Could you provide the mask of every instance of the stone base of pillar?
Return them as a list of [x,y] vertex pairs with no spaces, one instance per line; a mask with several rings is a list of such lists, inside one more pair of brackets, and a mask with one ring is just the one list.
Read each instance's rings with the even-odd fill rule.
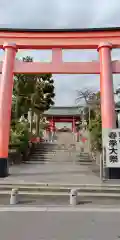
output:
[[6,158],[0,158],[0,178],[2,178],[7,177],[9,172],[8,167],[8,159]]
[[120,168],[108,168],[108,178],[111,179],[120,179]]

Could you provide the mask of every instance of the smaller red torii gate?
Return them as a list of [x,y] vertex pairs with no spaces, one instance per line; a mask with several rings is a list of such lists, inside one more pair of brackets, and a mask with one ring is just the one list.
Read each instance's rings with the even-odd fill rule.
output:
[[[108,29],[88,29],[66,30],[46,30],[4,29],[0,29],[0,48],[5,50],[4,60],[0,67],[0,71],[2,74],[0,82],[0,177],[4,177],[7,176],[7,162],[8,154],[9,134],[10,126],[11,106],[12,100],[13,78],[13,73],[44,73],[48,72],[55,73],[67,73],[96,74],[100,74],[100,82],[101,102],[102,124],[103,131],[107,129],[111,129],[116,127],[116,120],[114,100],[113,87],[113,82],[112,73],[120,73],[120,62],[116,61],[112,62],[111,57],[111,48],[120,48],[120,28],[110,28]],[[62,49],[94,49],[98,50],[100,58],[99,62],[83,63],[69,63],[63,62],[62,57]],[[20,61],[15,61],[15,57],[17,49],[52,49],[53,57],[51,63],[24,63]]]

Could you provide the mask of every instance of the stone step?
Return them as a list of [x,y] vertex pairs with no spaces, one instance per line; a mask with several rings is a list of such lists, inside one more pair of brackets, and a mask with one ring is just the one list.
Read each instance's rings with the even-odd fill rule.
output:
[[40,153],[41,152],[52,152],[57,151],[55,152],[60,151],[75,151],[79,153],[80,153],[80,150],[77,150],[73,148],[64,148],[58,149],[60,148],[56,149],[52,149],[51,150],[49,149],[44,150],[46,149],[40,149],[42,150],[38,149],[36,151],[36,149],[33,151],[38,152]]
[[77,161],[76,159],[70,158],[66,159],[60,158],[61,159],[57,158],[59,159],[31,159],[28,161],[39,162],[57,162],[55,163],[60,162],[75,162],[79,164],[90,164],[91,163],[92,165],[92,161]]
[[81,157],[81,158],[76,156],[76,154],[72,153],[60,153],[58,154],[37,154],[39,155],[35,154],[33,154],[29,157],[34,157],[32,156],[37,157],[50,157],[63,156],[73,156],[77,158],[78,159],[90,159],[86,157]]
[[78,162],[92,162],[92,160],[90,159],[81,159],[73,158],[72,156],[68,156],[63,158],[62,156],[56,157],[43,157],[37,156],[39,157],[31,157],[30,160],[39,160],[37,159],[49,160],[56,159],[57,162],[58,158],[63,159],[69,158],[70,159],[74,159]]
[[61,143],[47,144],[40,144],[33,146],[37,149],[50,148],[52,148],[62,146],[74,146],[72,147],[77,146],[77,147],[79,146],[75,144],[77,143],[65,143],[65,144],[61,142]]
[[58,152],[54,151],[56,152],[34,152],[31,154],[42,155],[53,155],[56,154],[54,155],[59,154],[73,154],[71,153],[78,155],[76,151],[56,151]]
[[79,159],[73,156],[64,156],[66,157],[61,156],[57,156],[49,157],[51,156],[46,157],[42,156],[33,157],[35,156],[33,156],[29,159],[57,159],[58,157],[61,158],[73,158],[77,160],[78,161],[93,161],[90,159]]
[[[41,159],[37,160],[32,160],[32,159],[26,162],[39,163],[75,163],[80,164],[80,163],[72,159],[63,160],[59,159],[61,160],[53,160],[55,159],[50,160],[44,159],[45,160]],[[84,165],[84,163],[81,164]],[[86,162],[85,163],[86,165]],[[89,162],[88,163],[89,165]]]
[[60,155],[48,156],[50,155],[45,156],[41,155],[43,156],[38,155],[38,156],[33,155],[29,158],[31,159],[32,158],[36,159],[39,158],[50,159],[60,157],[73,157],[79,161],[92,161],[92,159],[86,158],[79,158],[74,155]]
[[[79,158],[78,158],[74,155],[60,155],[48,156],[50,155],[46,156],[42,156],[38,155],[38,156],[33,155],[29,158],[35,158],[33,159],[38,158],[51,158],[64,157],[73,157],[79,160]],[[86,158],[82,158],[80,159],[87,160],[87,158],[85,159]]]
[[[66,152],[74,152],[78,155],[80,156],[80,152],[81,151],[77,151],[72,149],[62,149],[60,150],[45,151],[33,151],[33,153],[44,154],[49,153],[53,153]],[[86,155],[87,157],[87,154],[81,154],[82,155]]]
[[45,143],[37,144],[35,147],[34,151],[30,157],[30,161],[35,162],[41,163],[48,162],[64,163],[65,162],[75,162],[79,164],[89,164],[92,162],[89,156],[88,152],[84,152],[80,153],[80,148],[77,147],[77,149],[76,149],[76,145],[73,143],[62,144],[62,142],[61,140],[61,144],[53,143]]
[[90,165],[91,167],[92,163],[93,162],[86,162],[88,161],[83,162],[79,162],[72,160],[66,161],[62,161],[50,160],[52,161],[46,160],[28,160],[30,161],[26,161],[25,164],[40,164],[44,163],[42,164],[46,163],[50,164],[54,163],[59,164],[74,163],[80,165]]
[[80,156],[75,153],[77,152],[56,152],[58,153],[54,152],[56,153],[39,153],[41,154],[37,153],[33,153],[30,155],[39,156],[49,156],[62,155],[74,155],[78,158],[90,158],[90,157],[86,155],[84,156]]
[[[49,156],[47,155],[51,156],[58,155],[64,155],[62,154],[67,155],[75,155],[79,158],[79,156],[76,155],[76,153],[77,152],[60,152],[56,153],[39,153],[41,154],[37,153],[33,153],[30,155],[41,156]],[[85,158],[87,158],[87,157],[86,155]],[[84,156],[80,156],[83,157],[84,157]]]
[[89,159],[89,155],[87,154],[83,154],[81,155],[79,154],[75,151],[55,151],[53,152],[39,152],[41,153],[37,152],[33,152],[32,154],[39,155],[50,155],[63,154],[76,154],[77,157],[81,158],[82,157],[86,157],[84,158],[88,157]]
[[[62,164],[65,163],[63,164],[70,163],[75,163],[73,162],[77,163],[78,162],[72,161],[57,161],[53,160],[49,161],[50,160],[46,161],[48,160],[35,160],[37,161],[33,160],[30,160],[25,162],[27,164],[39,164],[44,163],[42,164],[46,163],[50,164],[54,163],[58,164]],[[78,163],[78,164],[79,164],[80,163]]]

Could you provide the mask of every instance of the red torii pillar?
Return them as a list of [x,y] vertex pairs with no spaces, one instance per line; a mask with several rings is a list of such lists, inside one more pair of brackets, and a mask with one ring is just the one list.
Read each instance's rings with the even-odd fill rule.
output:
[[0,81],[0,177],[6,177],[8,174],[8,156],[9,138],[10,127],[11,113],[12,97],[13,81],[13,77],[14,63],[16,52],[16,45],[13,43],[9,43],[11,44],[6,43],[3,47],[5,51],[4,59],[2,69],[2,75]]
[[101,101],[101,110],[102,122],[102,126],[103,132],[109,129],[117,128],[116,127],[116,119],[115,106],[114,97],[113,82],[112,69],[111,54],[112,44],[108,43],[101,43],[98,48],[99,53],[100,57],[100,83]]
[[[108,130],[117,128],[116,127],[116,119],[115,106],[114,97],[113,82],[112,69],[111,54],[112,44],[108,43],[101,43],[98,48],[99,53],[100,57],[100,82],[101,102],[101,107],[102,127],[102,135],[103,151],[106,146],[106,138],[108,131]],[[111,168],[109,168],[107,172],[106,169],[104,173],[107,177],[111,178],[112,175],[117,176],[119,173],[119,169]]]

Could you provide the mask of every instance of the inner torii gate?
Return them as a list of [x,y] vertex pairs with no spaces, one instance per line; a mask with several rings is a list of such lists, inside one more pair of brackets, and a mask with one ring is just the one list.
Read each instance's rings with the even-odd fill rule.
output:
[[[2,73],[0,83],[0,177],[5,177],[8,175],[7,166],[8,152],[9,136],[11,113],[12,94],[13,84],[13,75],[17,73],[38,73],[81,74],[100,74],[101,107],[102,119],[102,126],[103,130],[115,128],[116,126],[116,121],[114,101],[113,86],[113,80],[112,73],[120,73],[120,61],[111,61],[111,48],[120,48],[120,28],[111,28],[107,29],[95,29],[53,30],[39,30],[17,29],[0,29],[0,48],[5,50],[4,61],[0,63],[0,73]],[[62,49],[96,49],[97,52],[99,50],[100,62],[65,62],[62,61]],[[32,62],[29,63],[15,60],[16,51],[19,49],[52,49],[52,62],[48,63]]]

